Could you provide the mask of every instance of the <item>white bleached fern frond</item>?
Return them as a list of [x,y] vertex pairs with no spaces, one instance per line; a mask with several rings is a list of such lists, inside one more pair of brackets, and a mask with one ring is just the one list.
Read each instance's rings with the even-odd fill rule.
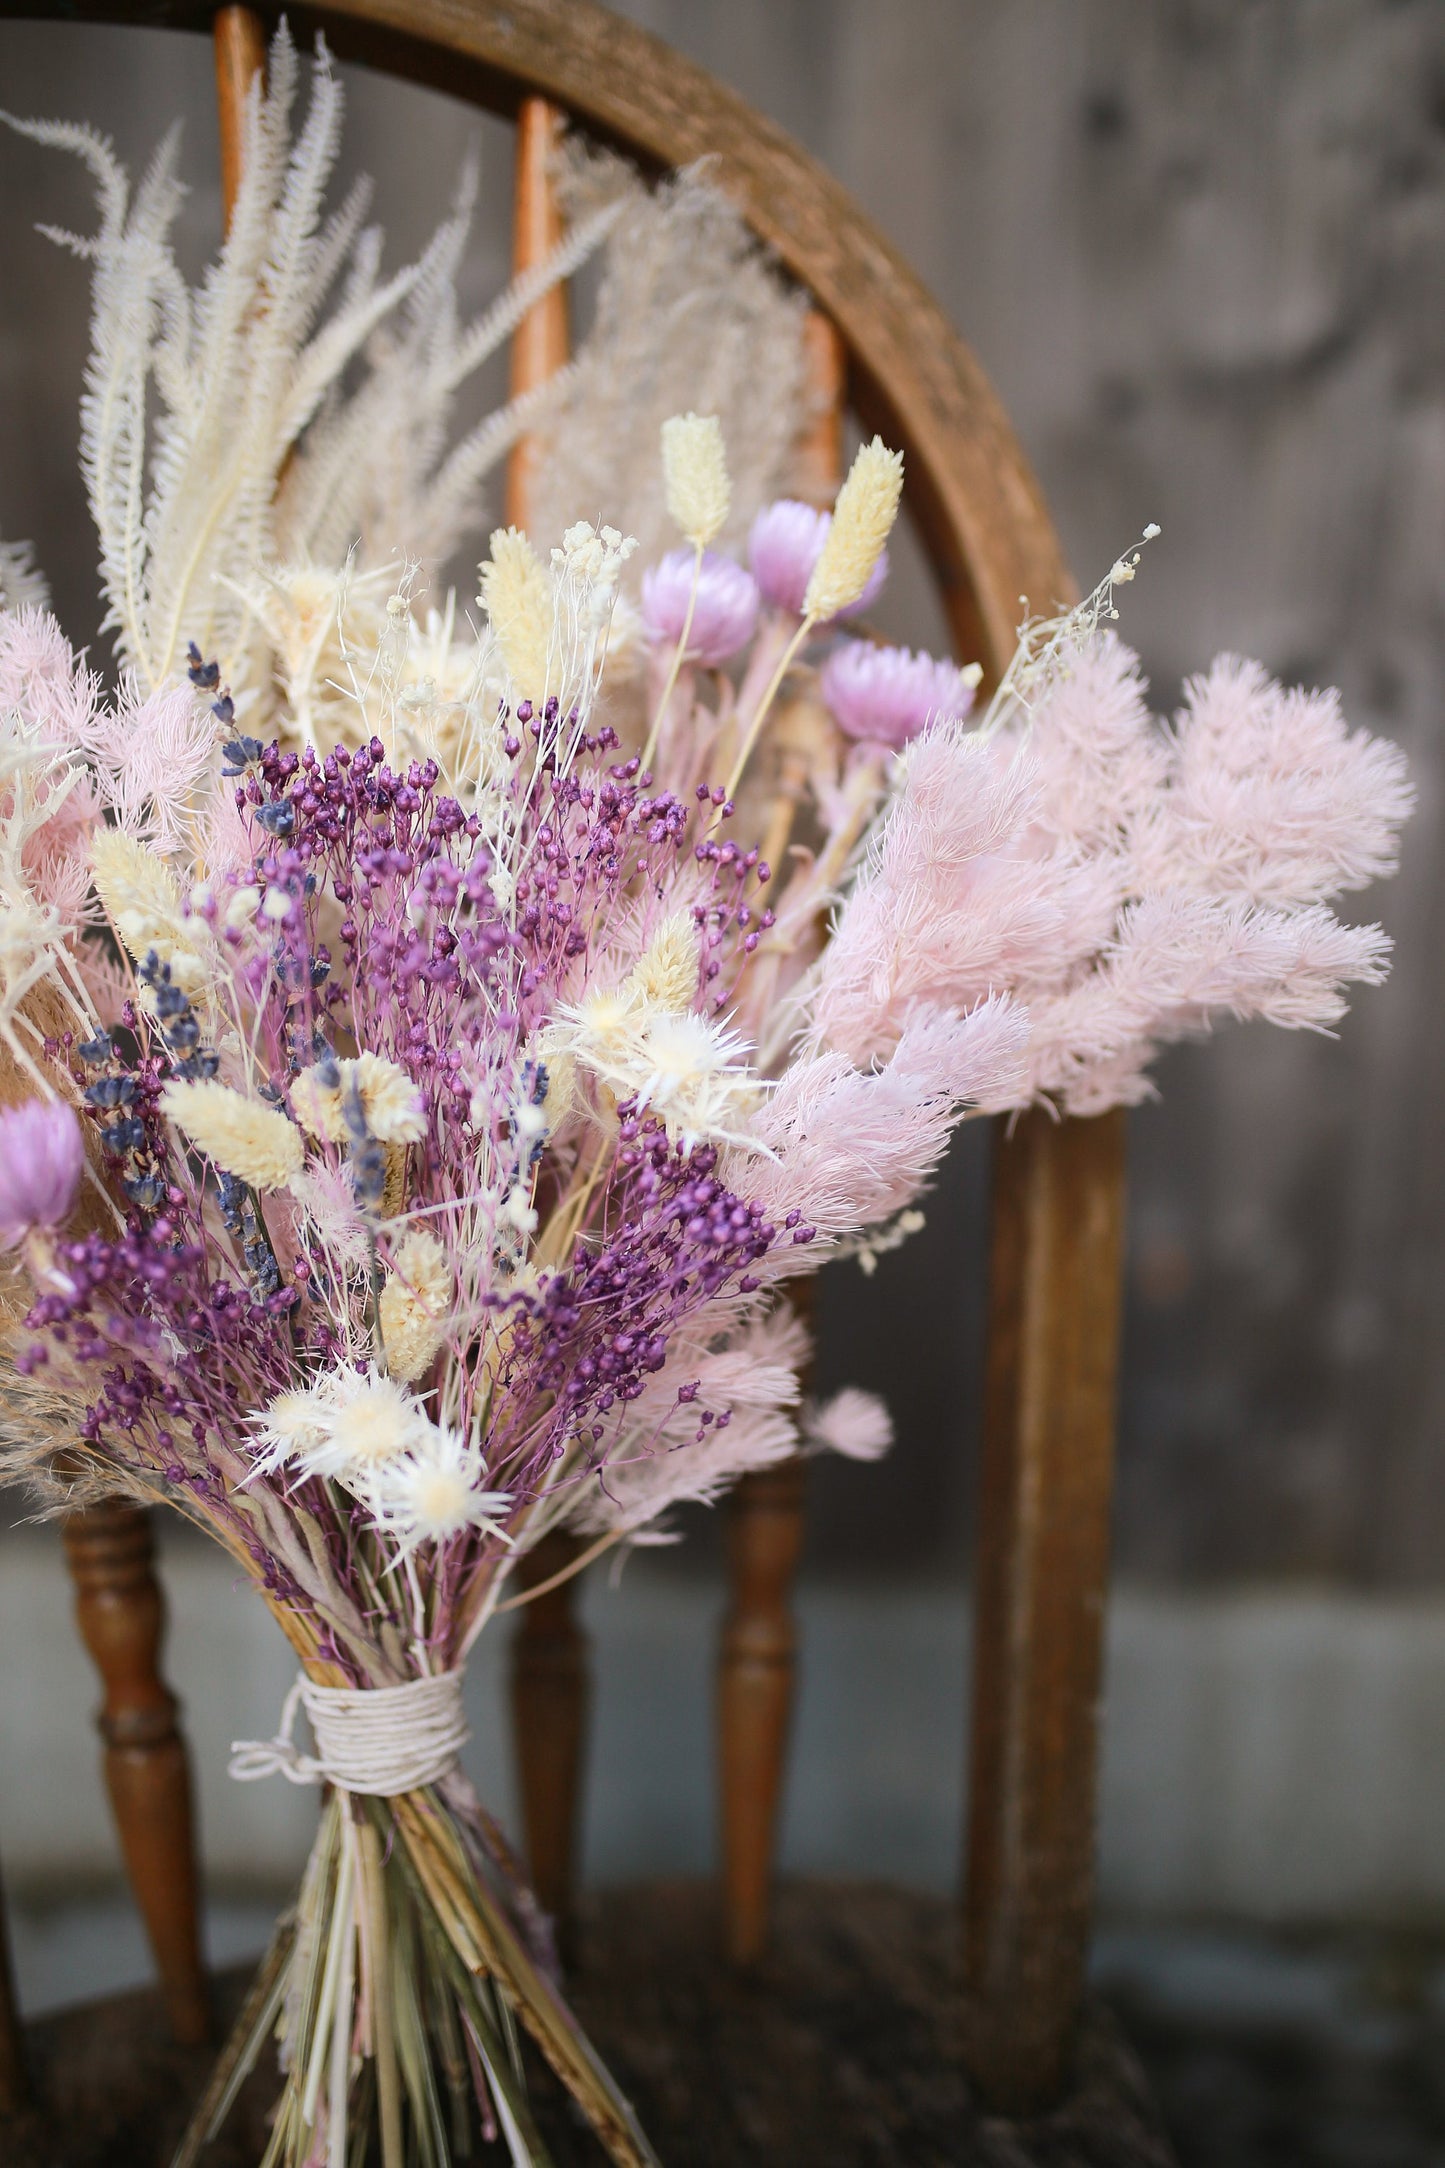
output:
[[13,123],[35,140],[79,155],[96,179],[100,222],[93,237],[54,236],[93,265],[92,346],[82,407],[82,463],[100,543],[102,581],[121,658],[149,690],[176,672],[193,640],[237,690],[265,681],[269,657],[245,595],[260,570],[282,561],[342,564],[355,541],[436,561],[480,511],[480,483],[537,407],[502,411],[453,448],[448,424],[459,385],[506,337],[537,295],[584,260],[616,215],[609,207],[579,226],[559,253],[473,323],[459,324],[455,285],[476,189],[468,177],[451,214],[419,261],[384,280],[379,233],[363,228],[368,196],[359,186],[328,219],[324,203],[340,140],[343,91],[319,43],[308,110],[293,143],[290,123],[300,67],[284,26],[271,45],[266,88],[253,83],[246,108],[243,176],[223,251],[193,294],[177,267],[169,238],[182,195],[170,136],[135,193],[107,141],[64,123]]

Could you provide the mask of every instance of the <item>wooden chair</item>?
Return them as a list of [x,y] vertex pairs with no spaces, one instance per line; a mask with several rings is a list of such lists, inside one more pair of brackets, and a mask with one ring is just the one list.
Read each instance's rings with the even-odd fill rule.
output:
[[[1123,1211],[1123,1119],[1057,1122],[1031,1114],[996,1136],[984,1438],[975,1593],[973,1726],[963,1921],[967,2067],[982,2098],[1013,2114],[1049,2104],[1064,2085],[1082,1999],[1090,1913],[1098,1692],[1105,1605]],[[827,496],[843,399],[907,455],[907,502],[926,546],[959,653],[996,677],[1012,651],[1019,596],[1049,605],[1069,586],[1040,496],[991,387],[934,300],[827,173],[737,97],[652,38],[585,0],[338,0],[287,11],[298,35],[322,27],[334,49],[517,118],[519,267],[544,252],[552,230],[545,147],[559,111],[659,169],[713,154],[721,183],[813,301],[815,364],[833,393],[833,420],[814,447],[821,495]],[[66,1537],[84,1632],[104,1676],[107,1773],[127,1861],[179,2031],[204,2026],[188,1784],[171,1699],[157,1671],[160,1613],[144,1519],[121,1506],[74,1520]],[[786,1467],[743,1484],[731,1514],[731,1605],[721,1651],[719,1696],[727,1941],[745,1959],[761,1946],[793,1676],[789,1591],[801,1541],[802,1471]],[[565,1584],[524,1611],[513,1662],[520,1771],[532,1865],[543,1898],[565,1917],[570,1905],[585,1726],[586,1654]],[[0,15],[149,21],[214,32],[227,200],[237,184],[240,102],[276,13],[184,0],[88,5],[71,0],[0,0]],[[566,355],[566,300],[556,293],[521,328],[513,357],[518,387],[537,381]],[[512,511],[525,514],[528,453],[512,465]],[[533,1567],[545,1579],[568,1561],[562,1553]],[[7,2068],[0,1999],[0,2105]]]

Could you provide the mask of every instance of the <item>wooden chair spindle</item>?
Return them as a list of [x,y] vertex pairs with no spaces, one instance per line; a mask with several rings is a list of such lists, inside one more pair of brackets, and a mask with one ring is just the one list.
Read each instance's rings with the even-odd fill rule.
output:
[[1084,1990],[1092,1892],[1095,1781],[1106,1596],[1124,1221],[1125,1113],[1059,1122],[1038,1109],[996,1132],[988,1342],[973,1658],[973,1707],[964,1929],[966,2060],[988,2105],[1010,2115],[1032,2113],[1057,2100],[1065,2084]]
[[[575,1610],[577,1583],[571,1579],[522,1608],[511,1647],[511,1688],[514,1744],[529,1868],[537,1897],[553,1919],[562,1953],[570,1956],[575,1944],[576,1881],[581,1795],[590,1694],[587,1642]],[[564,238],[553,167],[562,115],[542,98],[525,98],[518,111],[515,162],[513,269],[516,275],[545,260]],[[514,397],[531,390],[565,365],[570,347],[566,288],[558,283],[535,304],[513,333],[510,386]],[[528,530],[538,447],[525,436],[510,455],[505,510],[509,523]],[[544,1539],[521,1564],[520,1579],[526,1589],[569,1568],[582,1547],[576,1538],[559,1531]]]
[[[724,1944],[733,1962],[755,1963],[765,1948],[796,1679],[797,1631],[790,1600],[804,1538],[805,1463],[801,1459],[743,1477],[728,1503],[728,1606],[718,1658],[717,1710]],[[832,505],[841,477],[847,358],[836,329],[820,311],[810,310],[803,323],[809,418],[795,455],[799,494],[822,506]],[[761,848],[781,888],[784,859],[807,779],[807,756],[782,744],[776,792]],[[813,1286],[800,1282],[794,1297],[811,1318]]]
[[64,1546],[76,1593],[76,1613],[83,1640],[101,1675],[105,1695],[97,1723],[104,1742],[104,1771],[130,1884],[142,1914],[159,1972],[168,2017],[177,2040],[191,2044],[205,2039],[210,2023],[201,1956],[191,1783],[187,1754],[177,1723],[177,1703],[162,1679],[158,1661],[164,1632],[164,1602],[154,1570],[154,1541],[147,1513],[123,1501],[106,1501],[68,1516],[63,1529]]

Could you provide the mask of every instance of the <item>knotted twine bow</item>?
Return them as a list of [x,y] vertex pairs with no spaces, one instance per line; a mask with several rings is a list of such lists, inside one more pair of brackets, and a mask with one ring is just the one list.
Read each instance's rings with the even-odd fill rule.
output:
[[[280,1731],[271,1741],[233,1741],[229,1775],[244,1783],[279,1774],[298,1786],[327,1782],[354,1793],[387,1798],[436,1782],[454,1769],[469,1733],[462,1711],[463,1672],[456,1669],[391,1687],[358,1689],[321,1687],[299,1673],[284,1703]],[[292,1736],[298,1708],[304,1706],[318,1749],[314,1757],[301,1753]]]

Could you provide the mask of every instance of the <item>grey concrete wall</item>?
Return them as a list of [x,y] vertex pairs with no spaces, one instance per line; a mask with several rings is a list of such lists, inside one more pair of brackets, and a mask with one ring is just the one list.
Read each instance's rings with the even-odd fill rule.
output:
[[[1163,701],[1222,644],[1251,650],[1284,674],[1340,682],[1354,717],[1407,743],[1422,791],[1402,878],[1377,907],[1400,942],[1392,985],[1363,998],[1336,1045],[1250,1030],[1171,1056],[1160,1070],[1163,1103],[1136,1118],[1119,1529],[1124,1567],[1153,1579],[1307,1576],[1339,1583],[1432,1584],[1445,1565],[1445,1488],[1439,1477],[1445,1374],[1445,1158],[1441,1138],[1440,698],[1445,647],[1445,12],[1432,0],[887,0],[633,0],[624,10],[734,83],[827,160],[931,281],[996,378],[1054,505],[1072,561],[1086,579],[1150,518],[1164,526],[1123,628],[1141,646]],[[890,1469],[829,1471],[816,1485],[814,1555],[839,1572],[956,1565],[967,1547],[985,1154],[975,1137],[959,1153],[925,1234],[870,1286],[831,1286],[824,1300],[826,1368],[890,1390],[903,1434]],[[73,466],[73,406],[83,348],[82,276],[28,231],[32,216],[84,219],[84,191],[61,162],[6,139],[0,163],[0,532],[34,534],[76,631],[94,622],[87,537]],[[218,231],[209,57],[201,40],[0,23],[0,101],[15,111],[94,116],[137,159],[177,111],[189,115],[187,239],[197,262]],[[484,216],[469,274],[479,298],[503,270],[508,193],[506,133],[429,96],[356,77],[347,163],[371,168],[395,245],[414,245],[443,200],[467,139],[482,140]],[[900,579],[895,622],[905,637],[936,637],[937,618],[916,579]]]

